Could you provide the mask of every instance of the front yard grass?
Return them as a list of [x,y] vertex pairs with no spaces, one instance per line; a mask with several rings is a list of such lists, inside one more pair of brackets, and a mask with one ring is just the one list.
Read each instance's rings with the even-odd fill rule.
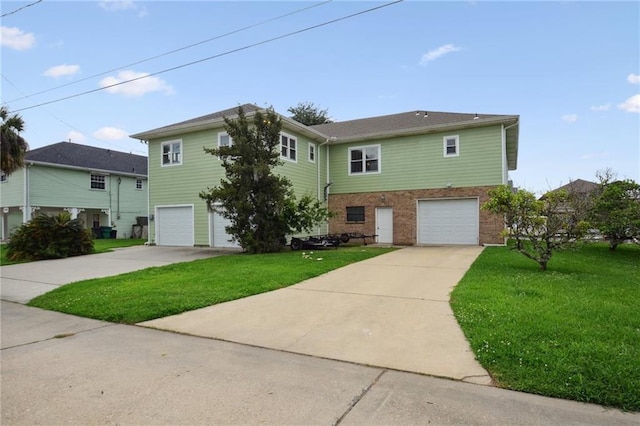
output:
[[152,268],[107,278],[87,280],[63,286],[32,300],[29,305],[46,309],[113,322],[132,324],[241,298],[289,286],[349,264],[389,252],[394,249],[373,247],[351,247],[318,251],[285,251],[280,253],[256,255],[235,254]]
[[555,253],[546,272],[539,271],[536,263],[504,247],[487,247],[452,293],[451,306],[479,361],[490,373],[498,386],[519,391],[616,407],[632,411],[640,411],[640,246],[623,245],[613,252],[604,244],[583,245],[579,250]]
[[[135,246],[144,244],[147,241],[143,239],[94,239],[94,250],[92,254],[108,252],[115,248]],[[8,265],[28,262],[26,261],[13,261],[8,259],[6,254],[7,250],[6,244],[0,244],[0,265]]]

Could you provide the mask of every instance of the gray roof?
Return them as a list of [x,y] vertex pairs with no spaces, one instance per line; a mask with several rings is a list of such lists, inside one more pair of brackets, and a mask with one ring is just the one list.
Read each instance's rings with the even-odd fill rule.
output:
[[382,134],[403,133],[415,131],[427,131],[431,128],[439,128],[460,125],[476,125],[487,124],[496,120],[517,120],[518,116],[486,114],[440,112],[419,110],[388,115],[310,126],[322,134],[339,139],[363,138],[372,135]]
[[597,183],[580,179],[577,179],[572,181],[567,184],[555,189],[551,192],[563,190],[571,193],[586,194],[596,190],[599,186]]
[[28,162],[31,161],[87,169],[123,173],[143,176],[147,176],[147,157],[143,156],[68,142],[61,142],[27,151],[25,158]]
[[179,129],[191,127],[200,123],[203,123],[222,120],[225,117],[232,117],[237,115],[238,108],[242,107],[245,113],[250,113],[265,109],[252,104],[247,103],[236,107],[227,109],[187,120],[165,126],[131,135],[131,137],[138,139],[139,138],[143,138],[149,134],[170,132],[175,129]]

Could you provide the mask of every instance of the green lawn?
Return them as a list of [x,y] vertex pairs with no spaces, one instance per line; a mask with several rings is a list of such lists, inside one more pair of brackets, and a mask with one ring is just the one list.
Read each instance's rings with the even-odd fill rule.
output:
[[285,287],[322,274],[340,267],[388,252],[394,249],[370,247],[349,247],[345,248],[316,251],[311,255],[306,251],[285,251],[280,253],[257,255],[238,254],[199,260],[143,270],[108,278],[88,280],[60,287],[32,300],[28,305],[56,311],[113,322],[134,323],[166,316]]
[[[143,239],[96,239],[94,242],[94,253],[101,253],[110,251],[115,248],[123,247],[127,247],[144,244],[147,241]],[[6,244],[0,244],[0,265],[8,265],[20,263],[24,263],[26,261],[12,261],[6,258]]]
[[538,394],[640,411],[640,246],[625,245],[612,252],[603,244],[584,245],[580,250],[555,253],[546,272],[539,271],[536,263],[505,247],[490,247],[485,249],[452,294],[452,308],[479,361],[491,374],[498,386]]

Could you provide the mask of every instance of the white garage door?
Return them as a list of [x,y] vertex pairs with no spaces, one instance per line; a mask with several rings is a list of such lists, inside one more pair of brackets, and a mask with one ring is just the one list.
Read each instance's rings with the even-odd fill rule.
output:
[[193,210],[193,206],[177,206],[175,207],[158,207],[156,210],[156,244],[167,246],[194,246],[194,233]]
[[479,241],[478,199],[448,199],[446,200],[424,200],[418,202],[418,244],[446,244],[477,245]]
[[213,247],[222,248],[236,248],[240,247],[238,243],[231,240],[231,236],[226,231],[225,227],[229,225],[230,221],[217,212],[211,212],[210,217],[211,235],[210,240]]

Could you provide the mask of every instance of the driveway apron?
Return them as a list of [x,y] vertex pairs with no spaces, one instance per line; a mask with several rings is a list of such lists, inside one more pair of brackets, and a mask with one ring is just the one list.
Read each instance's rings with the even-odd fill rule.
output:
[[491,384],[491,378],[476,360],[470,347],[455,319],[449,304],[450,292],[482,251],[482,247],[466,246],[409,247],[347,266],[290,287],[169,317],[143,322],[142,326],[314,356],[449,378],[481,384]]

